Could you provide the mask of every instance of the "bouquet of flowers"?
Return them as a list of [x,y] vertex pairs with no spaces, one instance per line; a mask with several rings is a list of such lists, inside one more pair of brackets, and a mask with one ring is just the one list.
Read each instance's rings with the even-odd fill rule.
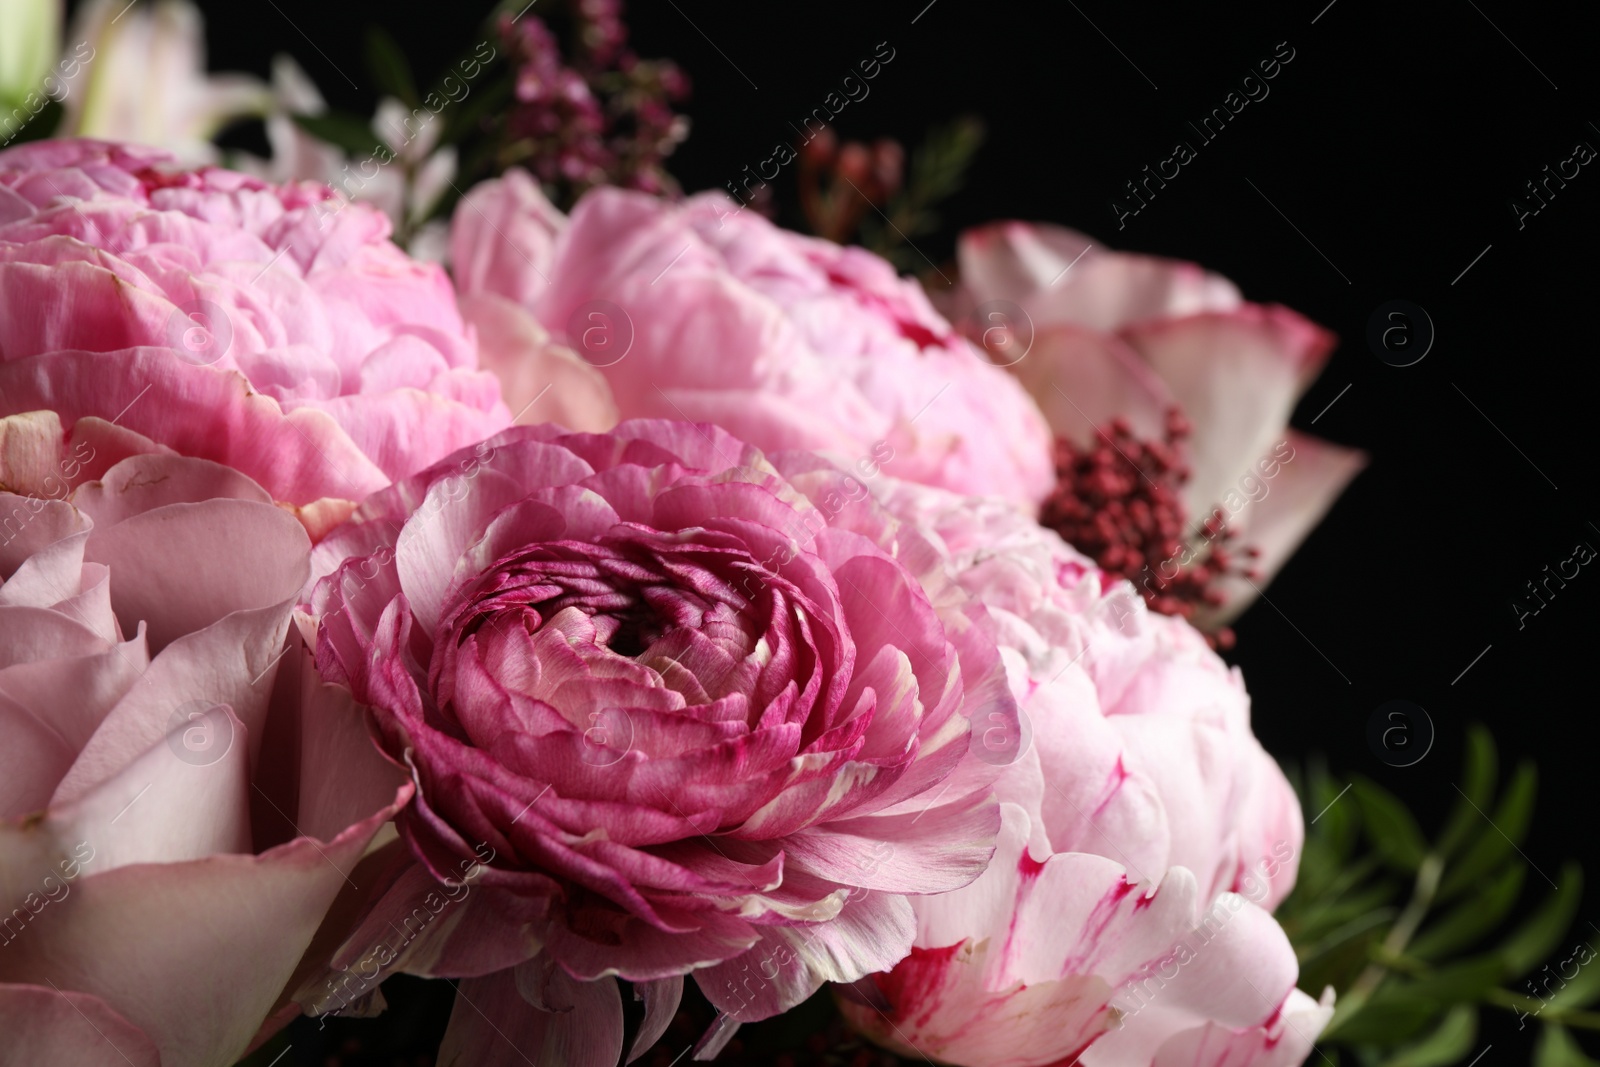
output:
[[[580,0],[557,12],[499,11],[463,60],[423,93],[381,32],[370,51],[388,95],[372,124],[330,111],[291,63],[269,85],[205,75],[192,8],[85,4],[74,34],[99,58],[46,74],[0,163],[0,1064],[267,1065],[341,1027],[402,1026],[388,1000],[452,1002],[437,1064],[602,1067],[639,1060],[1136,1067],[1300,1065],[1325,1031],[1365,1062],[1450,1063],[1473,1010],[1514,973],[1447,985],[1478,930],[1422,925],[1431,905],[1506,862],[1461,824],[1430,846],[1395,800],[1368,783],[1309,838],[1297,789],[1257,741],[1228,626],[1326,512],[1366,458],[1286,425],[1335,338],[1288,308],[1250,303],[1228,280],[1189,264],[1115,252],[1058,225],[998,222],[961,235],[958,285],[925,285],[852,238],[865,213],[838,207],[842,182],[913,229],[977,143],[964,125],[915,152],[817,139],[796,147],[813,236],[778,227],[754,200],[680,191],[663,164],[688,127],[672,107],[689,89],[676,65],[634,56],[615,0]],[[264,120],[273,157],[224,159],[208,135],[241,113]],[[154,41],[170,63],[140,109],[116,85]],[[1472,795],[1490,805],[1493,753],[1480,738]],[[1336,787],[1314,773],[1299,786],[1319,806]],[[28,32],[60,32],[46,9]]]

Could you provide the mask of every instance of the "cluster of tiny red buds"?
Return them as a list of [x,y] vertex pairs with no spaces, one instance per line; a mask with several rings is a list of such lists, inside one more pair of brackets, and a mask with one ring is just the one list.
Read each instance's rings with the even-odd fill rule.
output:
[[[1216,585],[1226,574],[1251,574],[1238,557],[1254,558],[1254,548],[1236,552],[1230,543],[1235,536],[1220,508],[1200,523],[1193,537],[1186,537],[1189,520],[1180,492],[1191,474],[1182,459],[1183,443],[1192,428],[1176,407],[1167,412],[1162,440],[1139,439],[1126,419],[1117,417],[1085,448],[1062,436],[1055,441],[1056,488],[1041,508],[1040,521],[1097,564],[1109,578],[1130,580],[1155,612],[1190,618],[1200,606],[1215,607],[1224,599]],[[1224,629],[1208,636],[1215,646],[1226,648],[1233,644],[1232,630]]]

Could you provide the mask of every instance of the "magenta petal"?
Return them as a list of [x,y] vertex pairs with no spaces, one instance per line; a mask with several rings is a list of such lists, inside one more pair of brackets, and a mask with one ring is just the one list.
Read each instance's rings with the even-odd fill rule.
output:
[[826,982],[852,982],[868,974],[890,969],[910,952],[915,925],[910,906],[903,896],[868,892],[848,901],[836,920],[814,926],[762,927],[760,941],[743,955],[695,973],[695,978],[704,994],[720,1012],[744,1023],[774,1016],[802,1002]]
[[676,1014],[682,996],[683,982],[681,975],[657,981],[635,983],[633,991],[635,999],[643,1002],[645,1013],[629,1052],[627,1063],[632,1063],[652,1048],[667,1030]]

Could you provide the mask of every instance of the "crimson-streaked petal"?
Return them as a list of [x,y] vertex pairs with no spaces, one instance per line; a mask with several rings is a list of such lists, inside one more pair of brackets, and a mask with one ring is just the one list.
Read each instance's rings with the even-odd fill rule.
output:
[[[1161,1045],[1151,1062],[1151,1067],[1298,1067],[1307,1060],[1314,1048],[1316,1039],[1332,1016],[1333,999],[1330,987],[1319,1002],[1298,990],[1292,991],[1277,1020],[1269,1025],[1240,1031],[1212,1023],[1175,1034]],[[1085,1057],[1086,1067],[1100,1067],[1094,1057]]]

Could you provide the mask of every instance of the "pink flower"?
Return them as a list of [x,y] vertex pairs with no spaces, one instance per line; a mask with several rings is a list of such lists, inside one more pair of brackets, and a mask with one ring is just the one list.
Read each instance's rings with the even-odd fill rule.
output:
[[847,464],[887,447],[897,476],[969,492],[987,492],[1032,505],[1052,486],[1047,427],[1024,392],[936,313],[913,282],[897,277],[891,265],[866,251],[789,233],[715,193],[676,203],[610,188],[597,189],[580,200],[570,221],[560,220],[525,175],[514,173],[473,189],[455,215],[453,245],[458,284],[464,294],[492,293],[522,305],[556,338],[605,373],[621,416],[708,420],[763,448],[824,450]]
[[845,1003],[846,1014],[864,1031],[889,1046],[972,1067],[1038,1067],[1045,1064],[1299,1064],[1330,1011],[1294,990],[1296,957],[1269,912],[1292,888],[1303,831],[1298,803],[1282,774],[1250,733],[1247,695],[1240,680],[1183,620],[1152,613],[1126,583],[1110,583],[1095,564],[1008,506],[899,485],[886,494],[885,507],[902,520],[934,532],[962,590],[984,603],[995,620],[1028,746],[998,782],[1004,824],[995,860],[978,882],[950,894],[914,900],[918,928],[915,951],[878,983],[892,1005],[886,1013]]
[[[263,489],[237,472],[207,461],[169,455],[140,455],[117,462],[101,479],[69,487],[98,457],[84,444],[44,480],[44,496],[0,492],[0,981],[0,1027],[10,1059],[31,1063],[195,1067],[235,1061],[284,1002],[280,995],[369,840],[410,794],[411,786],[372,753],[345,694],[317,682],[304,652],[283,649],[296,596],[311,569],[307,533]],[[12,485],[21,442],[41,439],[25,422],[62,432],[52,412],[0,418],[0,483]]]
[[[1012,367],[1046,415],[1055,434],[1082,450],[1121,416],[1133,437],[1158,443],[1168,438],[1168,411],[1178,406],[1190,431],[1177,448],[1189,478],[1171,490],[1187,527],[1177,540],[1137,534],[1118,539],[1130,550],[1123,561],[1110,563],[1073,521],[1060,529],[1065,537],[1152,594],[1167,591],[1181,564],[1205,567],[1211,546],[1201,524],[1218,510],[1239,541],[1260,551],[1252,566],[1260,585],[1278,570],[1364,464],[1364,454],[1286,428],[1296,401],[1316,378],[1335,343],[1334,336],[1285,307],[1246,304],[1233,284],[1192,264],[1106,250],[1079,233],[1056,226],[1001,222],[965,232],[959,244],[962,290],[952,304],[952,314],[982,312],[1018,319],[1033,336],[1029,353]],[[1201,576],[1220,605],[1198,599],[1199,620],[1217,626],[1241,612],[1256,592],[1223,558],[1209,560],[1217,581]],[[1082,498],[1083,486],[1063,483],[1057,494]],[[1143,492],[1150,480],[1135,478],[1129,483]]]
[[233,465],[278,499],[301,507],[329,501],[307,524],[316,529],[370,492],[502,427],[509,421],[492,376],[478,370],[474,341],[459,316],[450,284],[440,268],[412,261],[388,241],[389,224],[379,213],[308,185],[273,185],[219,168],[181,172],[161,151],[90,141],[31,143],[0,155],[0,415],[45,408],[58,412],[75,441],[91,441],[102,456],[161,448]]
[[[392,888],[334,959],[336,971],[358,961],[422,895],[469,872],[474,887],[456,924],[420,935],[391,964],[416,973],[464,977],[464,999],[488,1012],[457,1011],[441,1059],[487,1064],[509,1055],[504,1038],[541,1062],[537,1049],[583,1049],[570,1063],[613,1064],[621,1050],[621,1007],[613,975],[637,982],[647,1003],[646,1036],[667,1025],[689,971],[731,1023],[708,1042],[712,1049],[742,1021],[764,1018],[796,1005],[826,981],[849,982],[889,967],[910,950],[914,923],[906,894],[947,891],[973,881],[991,854],[998,821],[988,764],[968,755],[971,715],[1015,725],[1015,710],[983,609],[947,586],[937,554],[917,532],[879,512],[862,484],[806,453],[771,459],[713,426],[633,420],[604,435],[573,434],[554,426],[514,428],[376,496],[317,548],[318,666],[370,706],[383,751],[412,771],[419,794],[397,823],[415,858],[396,865]],[[313,1013],[344,1004],[337,972],[301,994]]]

